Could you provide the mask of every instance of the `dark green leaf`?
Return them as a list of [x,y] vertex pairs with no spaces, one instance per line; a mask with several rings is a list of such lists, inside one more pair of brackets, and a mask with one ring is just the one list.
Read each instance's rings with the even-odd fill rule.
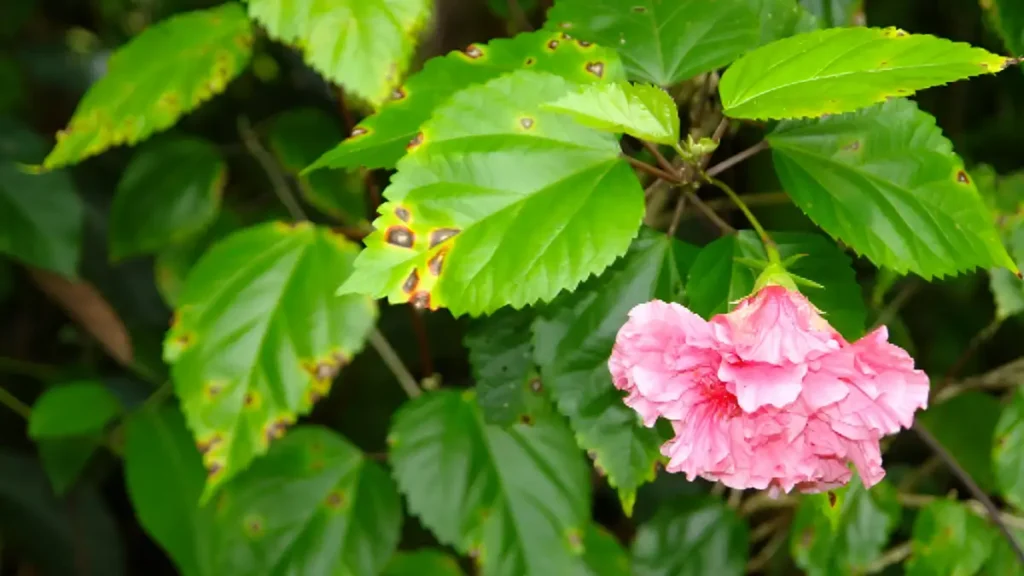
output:
[[622,395],[613,385],[607,363],[618,331],[626,321],[628,313],[634,306],[657,298],[676,302],[683,294],[683,281],[697,249],[645,228],[625,256],[599,277],[591,280],[544,311],[534,326],[536,359],[541,368],[542,384],[549,389],[561,412],[568,416],[581,447],[588,451],[598,468],[606,473],[610,484],[617,489],[626,512],[631,513],[638,487],[654,478],[656,464],[661,458],[659,449],[664,440],[655,429],[644,427],[633,410],[623,404]]
[[584,85],[579,92],[573,92],[550,104],[544,105],[545,109],[566,113],[582,124],[613,133],[626,133],[640,139],[670,145],[677,144],[679,140],[679,120],[677,106],[670,95],[659,87],[643,84],[631,84],[623,82]]
[[1007,49],[1012,53],[1019,56],[1024,54],[1024,6],[1016,0],[992,0],[985,2],[981,2],[982,6],[988,8],[990,16],[1005,44]]
[[795,0],[748,0],[758,11],[761,28],[761,35],[760,44],[765,44],[800,33],[813,31],[820,27],[818,18],[808,11]]
[[869,490],[865,489],[859,478],[855,476],[848,485],[829,493],[802,496],[791,530],[790,545],[793,558],[797,565],[809,575],[830,576],[834,574],[861,573],[883,553],[891,535],[898,525],[900,518],[900,507],[895,489],[885,481]]
[[268,138],[269,146],[285,169],[297,178],[304,199],[326,214],[347,223],[360,223],[366,220],[366,206],[361,175],[356,171],[343,172],[323,171],[302,175],[301,171],[345,138],[333,119],[325,112],[312,108],[301,108],[287,111],[274,118],[270,128]]
[[584,539],[584,545],[585,549],[583,558],[584,566],[578,573],[582,576],[632,576],[630,557],[616,539],[599,525],[591,524],[586,531]]
[[536,71],[553,73],[578,84],[625,78],[621,62],[613,51],[593,45],[586,45],[567,39],[560,32],[538,31],[519,35],[511,39],[496,39],[485,45],[472,45],[464,51],[455,51],[443,57],[429,59],[421,71],[411,76],[402,88],[394,94],[398,99],[385,103],[377,113],[363,120],[349,138],[317,160],[308,170],[324,167],[350,168],[362,165],[370,168],[393,167],[406,152],[406,148],[435,110],[457,92],[473,85],[485,83],[507,73],[527,67]]
[[995,482],[1004,498],[1019,509],[1024,510],[1024,385],[1017,389],[1010,403],[1003,410],[996,425],[993,450],[993,461]]
[[374,224],[376,231],[365,240],[367,247],[356,260],[356,271],[338,293],[363,293],[395,303],[409,302],[432,309],[447,307],[454,315],[490,313],[508,304],[515,308],[550,299],[605,268],[624,252],[636,234],[644,212],[643,189],[629,165],[622,159],[617,137],[582,126],[564,115],[540,110],[540,106],[564,95],[574,86],[560,77],[524,70],[460,92],[423,127],[421,143],[400,162]]
[[734,63],[721,78],[719,89],[725,113],[730,117],[753,119],[817,117],[854,111],[899,96],[907,96],[916,91],[986,73],[997,73],[1010,64],[1011,60],[968,45],[924,34],[912,35],[894,28],[858,28],[836,28],[802,34],[766,45],[746,54]]
[[819,20],[824,28],[845,27],[864,24],[864,0],[800,0],[801,6]]
[[[818,234],[791,232],[771,232],[783,259],[800,254],[806,255],[788,268],[792,273],[822,285],[825,289],[801,288],[802,293],[823,312],[826,320],[847,339],[853,340],[864,334],[866,318],[863,296],[849,257],[832,242]],[[688,308],[706,318],[729,311],[731,304],[750,294],[754,287],[756,272],[746,265],[735,262],[736,257],[767,262],[766,252],[757,234],[748,229],[733,235],[723,237],[706,246],[700,253],[690,271],[687,289]]]
[[376,304],[367,297],[354,295],[337,298],[334,288],[349,276],[358,249],[341,235],[306,223],[271,222],[242,230],[228,237],[204,255],[190,272],[176,310],[176,320],[165,340],[164,357],[172,366],[173,382],[196,440],[209,447],[204,456],[210,475],[205,499],[220,485],[243,469],[302,414],[308,413],[315,401],[326,394],[339,370],[361,349],[376,320]]
[[76,483],[89,461],[100,445],[100,439],[98,435],[48,439],[40,441],[38,445],[40,459],[56,494],[61,497]]
[[985,520],[970,511],[960,503],[948,500],[940,500],[930,504],[919,512],[913,527],[912,541],[913,553],[906,563],[906,576],[961,575],[975,575],[991,554],[995,535]]
[[215,221],[202,233],[198,236],[164,248],[156,256],[154,263],[154,278],[156,287],[167,305],[176,306],[186,280],[187,274],[209,246],[239,229],[242,225],[240,219],[231,212],[221,211]]
[[[1012,547],[1003,534],[995,532],[993,549],[991,555],[980,573],[985,575],[1016,576],[1024,576],[1024,566]],[[1024,530],[1012,529],[1017,542],[1024,542]],[[989,530],[995,531],[994,527]]]
[[748,0],[675,0],[671,2],[656,0],[558,0],[548,14],[548,27],[562,29],[576,37],[615,49],[621,56],[631,79],[669,86],[726,65],[759,42],[760,27],[756,13]]
[[377,106],[386,100],[408,69],[420,31],[428,19],[433,3],[427,0],[327,0],[316,2],[296,2],[289,0],[249,0],[249,15],[266,28],[270,36],[284,42],[301,46],[306,62],[330,81],[342,85],[350,93]]
[[384,571],[383,576],[463,576],[463,572],[460,568],[456,560],[449,555],[439,550],[422,549],[414,552],[401,552],[395,555]]
[[529,416],[531,400],[538,393],[532,389],[540,384],[534,363],[531,327],[535,316],[532,310],[515,311],[510,309],[503,309],[491,316],[473,321],[464,339],[476,382],[477,398],[485,420],[489,424],[506,426]]
[[910,270],[926,278],[953,274],[978,267],[1002,266],[1017,271],[992,224],[992,219],[973,182],[932,117],[910,101],[898,99],[854,113],[815,120],[782,122],[769,136],[775,166],[781,182],[798,207],[827,232],[877,264],[904,273]]
[[213,8],[176,15],[151,26],[118,50],[108,61],[106,75],[90,88],[79,104],[67,128],[57,134],[57,144],[43,162],[47,170],[73,164],[121,144],[133,145],[173,125],[179,118],[219,92],[248,64],[253,40],[251,25],[241,5],[229,2]]
[[407,498],[409,509],[441,540],[480,562],[483,576],[534,576],[572,573],[580,568],[584,537],[589,521],[590,491],[589,472],[568,428],[556,414],[539,414],[531,424],[519,423],[506,429],[485,424],[472,393],[446,390],[427,393],[403,406],[393,417],[389,437],[389,456],[398,485]]
[[694,498],[664,507],[650,521],[639,528],[633,546],[633,564],[635,576],[737,576],[745,574],[748,552],[748,526],[718,499]]
[[226,166],[215,147],[206,141],[194,138],[173,138],[159,141],[143,148],[136,154],[123,173],[111,208],[109,225],[110,257],[114,260],[157,251],[169,245],[176,244],[195,236],[207,228],[216,218],[220,209],[221,197],[226,180]]
[[996,398],[983,392],[968,391],[927,409],[918,415],[918,423],[931,432],[986,493],[995,490],[996,485],[993,473],[992,451],[978,448],[992,446],[997,422],[1000,418],[1001,406]]
[[0,117],[0,253],[5,253],[24,263],[53,271],[68,277],[75,277],[79,263],[84,209],[69,175],[62,171],[31,175],[20,165],[38,162],[45,156],[46,144],[42,139],[11,118]]
[[101,383],[85,381],[56,386],[49,389],[38,399],[33,407],[29,424],[29,436],[34,439],[57,438],[86,435],[99,432],[122,412],[122,408],[118,399],[108,388]]

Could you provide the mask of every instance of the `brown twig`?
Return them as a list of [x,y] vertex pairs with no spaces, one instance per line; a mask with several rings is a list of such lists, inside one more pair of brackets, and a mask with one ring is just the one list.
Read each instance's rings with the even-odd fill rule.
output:
[[758,554],[749,561],[746,566],[746,573],[749,574],[757,572],[763,569],[771,560],[784,544],[788,536],[787,531],[778,531],[775,535],[761,550]]
[[717,226],[724,235],[736,233],[736,229],[723,219],[712,209],[699,198],[693,190],[689,190],[685,192],[688,196],[689,200],[713,223]]
[[657,177],[670,182],[677,183],[681,180],[678,177],[663,170],[640,160],[624,154],[624,157],[629,164],[640,170]]
[[1024,358],[1021,358],[980,375],[966,378],[950,385],[935,394],[931,402],[940,403],[968,390],[985,390],[1011,388],[1018,386],[1024,377]]
[[292,218],[298,221],[304,221],[308,219],[295,197],[283,173],[278,166],[275,159],[263,146],[247,118],[240,116],[237,120],[238,131],[243,142],[250,153],[259,163],[270,180],[274,191],[278,198],[288,211]]
[[675,206],[672,219],[668,228],[667,229],[667,235],[670,237],[674,237],[675,235],[687,202],[688,196],[684,190],[680,190],[679,196]]
[[[654,156],[660,167],[668,173],[673,175],[677,173],[677,168],[662,154],[657,145],[646,141],[641,141],[644,147]],[[675,180],[679,180],[677,176]]]
[[762,140],[761,142],[744,150],[706,170],[705,174],[709,177],[713,177],[727,170],[751,157],[768,148],[768,141]]
[[417,382],[408,370],[397,353],[379,330],[374,329],[369,336],[369,342],[381,357],[385,364],[396,378],[399,384],[410,398],[417,398],[422,392]]

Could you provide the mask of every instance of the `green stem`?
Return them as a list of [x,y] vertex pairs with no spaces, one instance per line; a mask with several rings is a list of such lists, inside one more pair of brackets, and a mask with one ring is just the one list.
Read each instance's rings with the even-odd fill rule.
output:
[[715,186],[725,193],[737,206],[744,214],[763,242],[767,253],[769,262],[775,264],[781,264],[781,258],[777,246],[751,211],[740,196],[730,187],[720,180],[705,175],[706,182]]
[[0,387],[0,404],[4,405],[21,416],[27,421],[31,417],[31,408],[4,388]]
[[7,357],[0,357],[0,373],[6,373],[29,377],[37,380],[44,381],[51,379],[54,375],[55,369],[49,366]]

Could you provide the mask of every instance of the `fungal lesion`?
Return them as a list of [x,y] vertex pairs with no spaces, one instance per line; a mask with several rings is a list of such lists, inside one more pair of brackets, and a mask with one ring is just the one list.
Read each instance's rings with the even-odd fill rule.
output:
[[389,244],[398,247],[412,249],[415,243],[415,233],[409,228],[405,226],[390,226],[385,232],[385,241]]
[[961,169],[956,172],[956,178],[957,182],[962,184],[969,185],[971,184],[971,180],[965,170]]
[[587,62],[585,66],[585,70],[590,73],[599,78],[603,78],[605,66],[603,62],[599,61],[594,61],[592,62]]

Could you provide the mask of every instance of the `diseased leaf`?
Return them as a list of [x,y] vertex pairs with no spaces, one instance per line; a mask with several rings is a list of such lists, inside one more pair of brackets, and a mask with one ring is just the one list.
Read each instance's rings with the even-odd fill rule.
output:
[[102,383],[83,381],[54,386],[43,393],[33,406],[29,426],[29,436],[37,440],[41,439],[64,438],[99,433],[122,412],[122,407],[117,397]]
[[341,172],[321,171],[310,174],[301,174],[304,168],[344,139],[340,129],[327,113],[315,108],[300,108],[283,112],[274,118],[269,130],[268,145],[284,168],[297,178],[304,199],[321,211],[341,221],[356,224],[366,221],[365,189],[358,171]]
[[421,29],[429,16],[433,3],[428,0],[312,0],[301,2],[286,0],[249,0],[248,14],[265,27],[271,37],[301,47],[307,63],[330,81],[340,84],[349,92],[376,106],[380,105],[400,82],[408,68]]
[[213,8],[176,15],[151,26],[118,50],[108,61],[106,75],[91,87],[80,102],[66,129],[57,133],[57,144],[43,162],[44,168],[51,169],[78,162],[121,144],[133,145],[171,126],[183,115],[224,90],[228,83],[242,71],[250,59],[253,39],[251,26],[242,6],[233,1]]
[[326,394],[339,370],[361,349],[376,319],[376,304],[364,296],[335,297],[333,289],[350,275],[357,248],[342,236],[304,222],[295,225],[274,222],[247,228],[228,237],[204,255],[189,274],[176,311],[175,321],[164,342],[164,358],[171,365],[176,391],[196,441],[205,447],[204,458],[209,474],[204,501],[221,485],[244,469],[318,399]]
[[935,119],[908,100],[897,99],[858,112],[815,120],[783,122],[768,136],[778,177],[796,205],[823,229],[875,263],[903,274],[911,270],[927,279],[981,267],[1000,266],[1017,270],[1002,244],[987,210],[972,180],[935,123]]
[[[979,446],[992,446],[996,425],[1000,418],[1001,406],[995,397],[979,391],[968,391],[933,406],[918,414],[918,423],[929,431],[950,453],[986,493],[997,489],[993,471],[992,450],[979,449]],[[950,422],[956,422],[956,426],[951,426]]]
[[24,263],[46,269],[67,277],[76,277],[79,262],[83,230],[84,208],[69,175],[62,171],[39,174],[29,174],[19,165],[40,162],[45,155],[46,145],[43,139],[13,119],[0,116],[0,254],[6,254]]
[[533,310],[516,311],[503,308],[490,317],[474,320],[464,338],[476,382],[477,398],[485,421],[489,424],[505,426],[530,417],[530,409],[541,385],[534,362],[531,326],[535,317]]
[[616,137],[581,126],[566,116],[540,110],[540,105],[565,95],[572,85],[557,76],[524,70],[456,94],[423,128],[411,153],[400,162],[374,224],[376,231],[365,239],[366,247],[356,261],[356,271],[340,289],[340,294],[363,293],[395,303],[412,302],[420,308],[448,308],[454,315],[490,313],[507,304],[517,308],[552,298],[605,268],[627,249],[638,228],[644,211],[643,191],[635,174],[622,158]]
[[1024,386],[1020,386],[1014,394],[1012,400],[1002,411],[995,429],[992,457],[995,483],[1006,501],[1024,511]]
[[485,424],[472,392],[441,390],[426,394],[405,404],[394,416],[388,438],[390,462],[399,487],[407,498],[409,510],[442,541],[477,559],[483,576],[534,576],[575,573],[582,568],[583,543],[589,520],[590,492],[589,472],[568,428],[556,414],[539,414],[531,424],[518,423],[506,429]]
[[717,576],[739,576],[744,574],[748,555],[748,526],[718,499],[700,498],[686,500],[661,508],[653,519],[639,528],[633,546],[633,567],[635,576],[701,576],[713,574]]
[[566,295],[544,311],[534,326],[535,357],[541,368],[543,386],[549,389],[561,412],[569,417],[579,445],[589,453],[597,468],[605,472],[612,487],[616,488],[627,514],[631,513],[637,488],[655,478],[655,464],[661,459],[659,449],[664,440],[655,429],[644,427],[634,411],[623,404],[622,395],[613,385],[608,364],[618,331],[626,321],[630,310],[635,306],[655,298],[677,302],[683,295],[683,281],[697,249],[646,228],[624,257],[598,277],[587,282],[573,293]]
[[[802,293],[824,314],[824,318],[847,339],[851,341],[863,335],[866,322],[866,312],[862,293],[849,257],[832,242],[818,234],[794,232],[768,232],[776,243],[783,260],[800,254],[806,255],[787,268],[793,273],[822,285],[823,289],[801,287]],[[755,232],[745,229],[737,234],[723,237],[704,247],[690,269],[687,287],[687,305],[694,312],[706,318],[729,311],[734,303],[753,292],[757,271],[734,260],[740,258],[768,262],[764,246]]]
[[801,501],[791,528],[790,545],[792,556],[797,565],[809,575],[829,576],[841,573],[862,573],[882,555],[891,535],[899,524],[901,510],[894,487],[884,481],[867,491],[858,477],[854,477],[847,485],[830,493],[801,496]]
[[800,0],[800,5],[821,22],[823,28],[846,27],[864,24],[864,0]]
[[582,124],[613,133],[626,133],[640,139],[669,145],[679,143],[679,120],[677,106],[670,95],[659,87],[643,84],[605,83],[584,85],[580,92],[572,92],[550,104],[544,105],[545,109],[566,113]]
[[880,29],[856,27],[827,29],[798,35],[763,46],[741,57],[722,76],[719,89],[725,114],[730,117],[754,119],[814,117],[850,112],[899,96],[907,96],[919,90],[987,73],[994,74],[1004,69],[1012,60],[969,45],[923,34],[911,35],[895,28]]
[[439,550],[427,549],[421,549],[414,552],[401,552],[395,555],[385,569],[382,576],[464,576],[456,560],[449,555]]
[[729,64],[744,52],[758,44],[760,32],[758,16],[749,0],[675,0],[668,2],[657,0],[639,0],[628,2],[620,0],[558,0],[548,14],[548,27],[561,29],[576,37],[615,49],[621,56],[631,79],[668,86]]
[[930,504],[919,512],[913,526],[912,541],[913,552],[905,565],[907,576],[929,576],[937,574],[966,575],[976,574],[991,553],[995,535],[985,520],[975,515],[960,503],[949,500],[939,500]]
[[394,92],[392,100],[383,104],[377,113],[366,118],[354,128],[350,137],[333,149],[325,153],[308,168],[307,172],[321,167],[344,168],[363,166],[370,168],[393,167],[406,152],[406,148],[435,110],[457,92],[476,84],[483,84],[507,73],[526,68],[540,72],[550,72],[578,84],[625,79],[625,73],[619,58],[612,50],[565,37],[563,33],[543,30],[518,35],[510,39],[495,39],[485,45],[473,44],[464,50],[428,60],[421,71],[409,77],[403,86]]
[[206,141],[194,138],[177,138],[164,140],[142,148],[134,157],[123,173],[111,208],[109,225],[110,257],[115,260],[155,251],[190,238],[205,230],[216,218],[220,208],[221,196],[226,180],[226,166],[215,147]]

